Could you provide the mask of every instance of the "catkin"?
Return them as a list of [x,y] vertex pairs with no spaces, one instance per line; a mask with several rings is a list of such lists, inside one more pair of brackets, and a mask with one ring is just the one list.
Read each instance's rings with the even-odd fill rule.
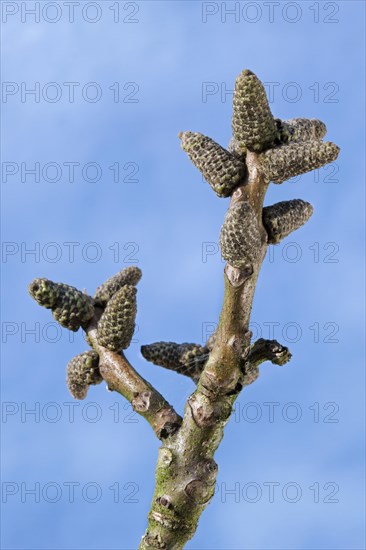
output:
[[141,270],[136,266],[129,266],[110,278],[97,288],[94,296],[94,300],[97,306],[105,307],[107,303],[112,297],[122,286],[127,285],[136,286],[141,278],[142,274]]
[[274,142],[277,135],[277,127],[269,106],[265,90],[262,83],[255,74],[248,70],[244,70],[236,79],[233,101],[232,129],[234,138],[239,142],[241,146],[253,151],[261,151]]
[[134,331],[137,308],[136,303],[136,287],[129,285],[124,285],[121,289],[117,291],[109,301],[98,323],[98,340],[101,345],[112,351],[120,351],[127,348],[130,344]]
[[187,132],[180,133],[182,147],[193,163],[201,172],[216,194],[220,197],[228,197],[243,179],[246,173],[246,167],[244,163],[209,137],[199,133]]
[[93,351],[88,351],[74,357],[67,365],[67,386],[72,396],[76,399],[82,400],[86,397],[89,385],[95,385],[100,383],[103,379],[99,371],[99,357],[97,353]]
[[313,208],[311,204],[300,199],[296,199],[288,201],[283,201],[267,207],[263,207],[263,223],[268,235],[268,243],[273,244],[277,244],[292,232],[296,230],[306,223],[313,213]]
[[338,156],[339,151],[339,147],[333,143],[329,142],[323,142],[319,140],[314,140],[307,142],[293,142],[287,145],[282,145],[266,151],[259,156],[264,171],[268,179],[274,183],[279,184],[291,178],[318,168],[328,163],[335,161]]
[[94,308],[93,301],[90,297],[73,287],[63,283],[55,283],[47,279],[35,279],[29,286],[29,293],[39,304],[51,310],[55,319],[64,327],[72,331],[77,331],[81,326],[85,326],[94,314]]
[[220,244],[222,257],[234,267],[242,269],[249,266],[254,263],[258,255],[261,244],[261,237],[256,217],[252,208],[248,202],[239,203],[229,208],[222,227],[220,237]]

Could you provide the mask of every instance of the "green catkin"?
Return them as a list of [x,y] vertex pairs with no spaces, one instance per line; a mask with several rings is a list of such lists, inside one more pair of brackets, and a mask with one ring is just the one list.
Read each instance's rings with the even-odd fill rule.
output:
[[283,201],[267,207],[263,207],[263,223],[268,235],[268,244],[276,244],[286,237],[292,232],[296,230],[306,223],[313,213],[313,208],[311,204],[300,199],[296,199],[288,201]]
[[76,399],[83,400],[86,396],[88,391],[89,385],[95,385],[101,383],[103,379],[99,371],[99,355],[94,351],[88,351],[74,357],[67,365],[67,386],[72,396]]
[[209,137],[199,133],[187,132],[180,133],[181,141],[181,146],[195,166],[200,170],[204,177],[218,196],[223,197],[229,196],[232,192],[242,181],[246,173],[246,167],[244,163]]
[[256,217],[252,208],[248,202],[236,204],[228,209],[220,236],[220,244],[222,257],[234,267],[243,269],[250,266],[256,260],[261,244],[261,237]]
[[124,285],[121,289],[117,291],[109,301],[104,312],[101,317],[98,324],[98,340],[101,345],[112,351],[120,351],[127,348],[130,344],[134,332],[137,309],[136,302],[136,295],[137,291],[135,287],[130,285]]
[[136,266],[129,266],[110,278],[108,280],[98,287],[93,298],[97,306],[105,307],[107,303],[117,291],[125,285],[136,286],[141,278],[142,274],[141,270]]
[[91,298],[74,287],[68,285],[63,283],[55,283],[47,279],[35,279],[29,286],[29,293],[39,304],[51,310],[55,319],[64,327],[72,331],[77,331],[81,326],[85,326],[94,315],[94,306]]
[[234,138],[239,142],[241,147],[247,147],[249,150],[258,152],[273,144],[277,135],[277,127],[269,106],[264,86],[254,73],[248,70],[244,70],[236,79],[233,101],[232,129]]
[[37,278],[32,281],[29,285],[28,289],[29,293],[36,302],[40,305],[48,309],[56,306],[57,302],[63,291],[63,283],[55,283],[45,278]]
[[339,151],[339,147],[333,143],[329,142],[323,142],[319,140],[315,140],[307,142],[293,142],[289,144],[270,149],[260,155],[260,159],[264,171],[269,181],[279,184],[291,178],[318,168],[337,159]]

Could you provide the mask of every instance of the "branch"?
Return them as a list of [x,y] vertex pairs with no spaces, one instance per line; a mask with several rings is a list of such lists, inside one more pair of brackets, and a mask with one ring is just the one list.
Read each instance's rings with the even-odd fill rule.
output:
[[249,322],[255,288],[259,271],[267,249],[267,235],[262,224],[262,207],[264,197],[268,184],[264,179],[254,153],[248,153],[247,161],[248,171],[248,179],[232,195],[230,208],[240,203],[249,202],[255,214],[260,234],[260,246],[256,261],[249,267],[237,268],[227,264],[225,271],[225,289],[224,300],[217,333],[213,347],[198,383],[197,389],[188,399],[181,428],[173,437],[168,439],[159,452],[156,474],[156,487],[150,512],[147,531],[140,545],[140,550],[164,549],[169,550],[181,550],[196,531],[198,519],[214,495],[217,466],[214,460],[214,454],[223,436],[223,430],[232,412],[234,403],[243,386],[248,384],[244,367],[245,359],[249,353],[250,339]]
[[233,135],[228,151],[208,137],[198,133],[186,132],[179,134],[183,148],[219,197],[232,197],[220,235],[220,245],[223,258],[227,261],[224,277],[225,294],[217,331],[205,346],[160,342],[142,347],[143,356],[154,363],[191,377],[198,387],[187,401],[183,421],[172,407],[129,363],[122,351],[128,348],[134,332],[136,311],[136,285],[142,274],[136,266],[123,270],[98,288],[93,298],[70,286],[45,279],[34,279],[29,288],[30,294],[41,305],[49,309],[60,324],[73,332],[83,327],[92,350],[73,357],[68,366],[68,386],[74,397],[84,399],[90,385],[106,380],[109,388],[118,392],[131,402],[133,409],[146,419],[163,443],[160,449],[156,473],[156,487],[148,519],[148,528],[139,546],[139,550],[182,550],[186,543],[195,533],[200,516],[214,495],[217,472],[214,454],[222,439],[224,428],[232,412],[234,403],[243,387],[253,382],[258,377],[260,364],[267,360],[279,365],[285,364],[291,357],[289,350],[275,341],[261,339],[251,346],[249,324],[257,278],[269,244],[276,244],[307,221],[313,212],[312,205],[298,199],[262,208],[269,181],[279,184],[295,176],[320,167],[337,159],[339,149],[334,143],[322,141],[327,129],[321,121],[304,119],[281,120],[273,118],[262,83],[250,70],[244,70],[235,82],[232,125]]
[[141,376],[137,372],[131,365],[123,353],[109,350],[98,343],[98,334],[97,325],[103,310],[96,308],[96,312],[94,317],[85,331],[87,336],[87,340],[93,348],[99,355],[99,370],[102,377],[107,383],[109,390],[118,392],[130,402],[133,409],[147,420],[153,429],[159,439],[164,439],[177,431],[181,424],[182,420],[173,408],[155,388]]
[[231,202],[221,231],[220,244],[222,255],[226,261],[224,302],[217,331],[207,344],[210,353],[198,382],[197,389],[188,399],[181,428],[160,448],[156,474],[156,487],[148,519],[148,527],[139,547],[140,550],[182,550],[187,542],[195,533],[200,515],[213,497],[217,472],[214,454],[223,436],[223,430],[232,412],[234,403],[242,388],[257,379],[259,364],[268,359],[277,364],[284,364],[292,355],[276,342],[260,340],[250,349],[249,322],[257,279],[269,243],[276,243],[307,221],[312,212],[312,206],[299,200],[274,205],[263,212],[263,202],[270,180],[279,183],[335,160],[339,150],[334,144],[321,142],[326,130],[324,123],[299,119],[285,122],[273,118],[262,83],[251,71],[246,70],[236,79],[233,103],[232,136],[228,152],[210,138],[199,133],[183,132],[179,134],[182,147],[219,197],[231,196]]
[[55,283],[47,279],[34,279],[29,286],[29,293],[38,304],[52,310],[53,315],[60,324],[70,330],[77,331],[81,327],[85,330],[87,341],[93,350],[78,355],[69,362],[67,369],[67,386],[75,399],[85,399],[90,385],[99,384],[104,378],[110,390],[120,392],[132,405],[133,409],[148,421],[159,439],[163,440],[179,429],[182,419],[156,389],[140,376],[130,364],[121,350],[128,349],[134,332],[136,312],[136,285],[141,277],[140,268],[130,266],[109,279],[98,288],[93,298],[75,288],[63,283]]

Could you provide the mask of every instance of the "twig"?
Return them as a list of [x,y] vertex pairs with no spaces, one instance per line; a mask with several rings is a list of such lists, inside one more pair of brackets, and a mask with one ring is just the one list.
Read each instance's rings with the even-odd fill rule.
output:
[[320,167],[336,159],[339,151],[335,144],[322,141],[327,129],[321,121],[310,119],[294,119],[287,121],[273,118],[262,83],[251,71],[245,70],[236,80],[233,104],[233,135],[228,151],[208,137],[198,133],[184,132],[179,134],[183,148],[219,197],[231,197],[230,205],[221,231],[220,242],[222,255],[227,262],[224,277],[224,300],[217,330],[205,345],[159,342],[141,347],[144,357],[153,363],[190,377],[198,386],[187,401],[183,421],[172,407],[129,363],[123,352],[130,344],[135,327],[136,305],[136,286],[142,273],[136,266],[125,269],[99,286],[93,298],[63,283],[55,283],[46,279],[36,279],[30,284],[29,293],[41,305],[51,310],[58,323],[74,331],[83,327],[92,350],[73,357],[68,366],[68,387],[75,398],[84,399],[90,386],[105,380],[110,390],[117,391],[131,402],[133,409],[148,421],[159,439],[163,441],[157,462],[155,491],[148,519],[148,528],[139,546],[139,550],[182,550],[187,542],[195,533],[200,516],[214,495],[217,467],[214,456],[223,436],[224,428],[232,413],[235,400],[243,388],[255,381],[259,374],[259,365],[268,360],[277,365],[284,365],[291,357],[289,350],[274,340],[259,340],[252,345],[249,324],[254,294],[260,269],[269,244],[276,244],[306,222],[313,213],[312,205],[300,199],[285,201],[263,208],[264,198],[270,181],[279,184],[295,176]]
[[107,383],[109,390],[118,392],[130,402],[134,411],[138,413],[148,421],[159,439],[164,439],[177,431],[181,424],[182,420],[173,408],[153,386],[137,373],[122,352],[111,351],[101,346],[98,341],[97,324],[100,317],[101,311],[96,311],[95,317],[92,320],[86,330],[87,337],[90,344],[99,355],[99,370],[103,378]]

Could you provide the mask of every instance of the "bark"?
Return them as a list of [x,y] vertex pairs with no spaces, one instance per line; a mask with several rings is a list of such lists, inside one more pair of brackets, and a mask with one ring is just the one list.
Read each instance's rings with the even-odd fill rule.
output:
[[108,387],[111,391],[116,391],[126,398],[131,404],[133,409],[147,420],[153,429],[159,439],[164,439],[177,431],[182,423],[182,419],[160,393],[134,369],[122,352],[119,353],[108,350],[99,344],[97,334],[97,324],[103,311],[101,308],[95,308],[95,314],[89,325],[85,330],[88,342],[99,355],[99,367],[100,373],[107,383]]
[[[167,438],[159,451],[156,473],[156,487],[148,519],[148,527],[139,547],[140,550],[162,549],[167,550],[180,550],[195,533],[200,516],[213,497],[218,468],[213,456],[223,437],[224,428],[232,413],[234,403],[242,388],[257,377],[258,365],[265,360],[272,360],[276,352],[264,345],[253,347],[250,359],[250,338],[249,323],[256,283],[267,248],[267,234],[262,224],[262,212],[264,196],[268,186],[268,181],[262,172],[255,153],[247,153],[248,176],[246,180],[232,195],[231,204],[248,201],[255,211],[261,234],[261,246],[256,262],[252,264],[252,269],[243,270],[226,265],[224,277],[225,290],[222,311],[212,350],[198,383],[196,391],[190,396],[187,402],[181,427],[175,434]],[[281,355],[287,349],[277,345],[282,349],[276,351]]]

